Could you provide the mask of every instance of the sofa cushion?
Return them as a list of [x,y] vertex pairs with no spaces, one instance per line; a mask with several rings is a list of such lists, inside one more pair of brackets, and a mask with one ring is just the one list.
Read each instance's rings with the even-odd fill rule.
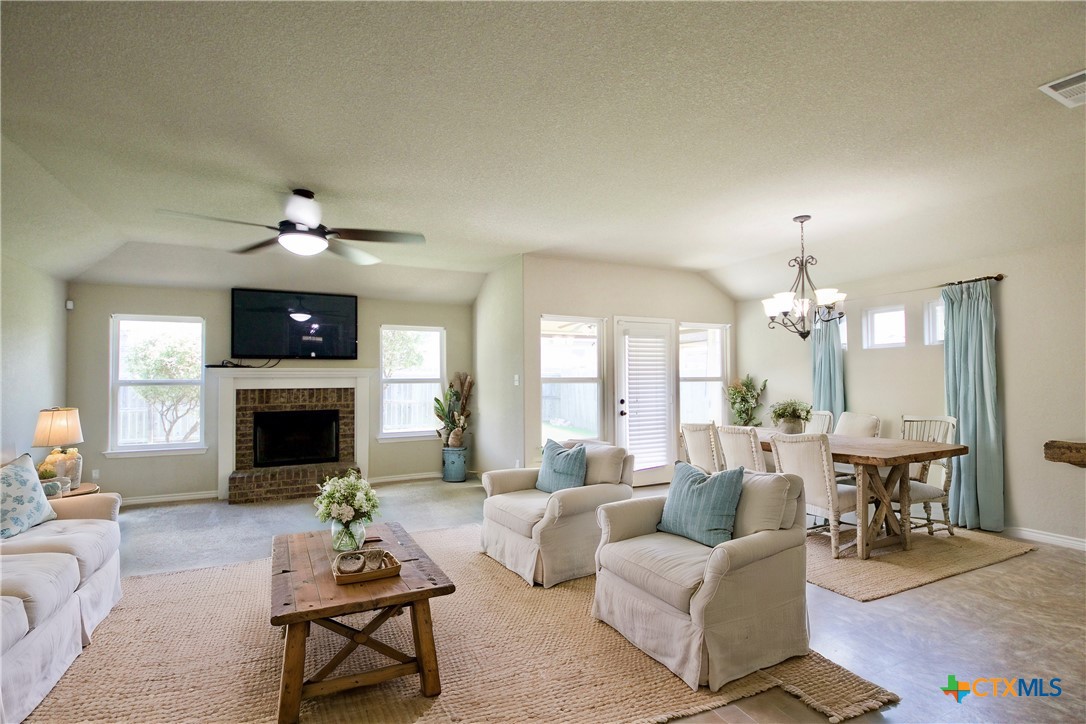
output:
[[0,654],[6,651],[29,632],[29,622],[21,599],[13,596],[5,596],[0,597],[0,634]]
[[[790,527],[795,515],[795,502],[793,502],[787,524],[782,526],[782,521],[785,516],[788,498],[792,483],[788,478],[781,474],[748,472],[744,478],[742,494],[737,508],[734,531],[734,537],[738,538],[762,531]],[[798,498],[798,491],[793,498]]]
[[703,582],[706,562],[713,549],[684,537],[659,532],[606,544],[599,551],[600,565],[639,589],[647,592],[684,613],[689,613],[690,600]]
[[[73,557],[60,553],[43,553],[32,555],[5,555],[0,563],[3,567],[3,574],[0,578],[0,596],[11,596],[21,600],[30,629],[37,627],[55,613],[74,593],[80,582],[78,565]],[[4,625],[8,622],[5,616]]]
[[26,531],[40,523],[54,519],[56,515],[49,503],[39,480],[37,472],[29,454],[24,454],[0,468],[0,538],[6,539]]
[[524,537],[531,538],[533,528],[543,517],[551,494],[534,489],[515,491],[487,498],[483,505],[483,513],[484,517],[509,529]]
[[661,519],[656,530],[685,537],[707,546],[715,546],[731,539],[733,530],[737,506],[742,488],[744,469],[740,467],[710,475],[690,464],[681,461],[676,463],[674,476],[668,491]]
[[0,554],[4,555],[0,563],[6,566],[9,554],[26,554],[46,552],[67,554],[74,557],[78,565],[79,580],[80,584],[100,569],[120,549],[120,530],[117,522],[105,520],[79,519],[61,519],[41,524],[12,539],[5,540],[0,546]]
[[619,447],[598,441],[586,440],[570,440],[562,443],[564,447],[571,448],[580,445],[586,449],[586,464],[585,485],[590,485],[604,483],[619,483],[622,477],[623,465],[627,454],[625,448]]
[[536,484],[536,488],[547,493],[552,493],[562,489],[583,486],[585,482],[586,464],[586,449],[582,446],[578,446],[568,449],[552,440],[547,440],[543,450],[543,457]]

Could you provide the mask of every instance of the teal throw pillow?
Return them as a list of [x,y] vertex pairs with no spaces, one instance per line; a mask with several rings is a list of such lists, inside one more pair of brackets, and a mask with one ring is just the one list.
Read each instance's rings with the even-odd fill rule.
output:
[[552,440],[548,440],[543,449],[543,461],[537,479],[536,488],[547,493],[553,493],[561,489],[584,486],[587,467],[586,448],[582,445],[567,449]]
[[714,546],[732,539],[736,511],[742,489],[744,467],[723,471],[710,475],[685,462],[677,462],[673,479],[668,490],[661,520],[657,527],[658,531],[674,534],[696,541],[708,546]]
[[56,518],[56,514],[48,502],[33,462],[29,454],[24,454],[12,462],[0,468],[0,538],[10,538],[40,523]]

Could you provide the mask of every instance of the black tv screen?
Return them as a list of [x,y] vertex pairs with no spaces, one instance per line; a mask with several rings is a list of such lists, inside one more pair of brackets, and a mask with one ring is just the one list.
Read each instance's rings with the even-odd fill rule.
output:
[[232,292],[231,357],[241,359],[357,359],[357,296],[349,295],[234,288]]

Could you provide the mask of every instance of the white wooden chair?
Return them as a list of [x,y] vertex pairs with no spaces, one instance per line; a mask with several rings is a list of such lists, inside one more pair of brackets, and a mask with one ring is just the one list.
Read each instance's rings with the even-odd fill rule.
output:
[[[880,437],[881,420],[876,416],[868,414],[844,411],[838,420],[833,434],[857,437]],[[851,480],[851,484],[855,484],[855,471],[853,466],[846,463],[839,463],[834,466],[838,478],[847,478]]]
[[811,411],[811,418],[805,425],[804,432],[808,434],[817,434],[822,433],[829,434],[833,429],[834,418],[832,412],[828,411]]
[[717,428],[722,468],[731,469],[742,466],[747,470],[762,472],[766,471],[765,459],[757,433],[756,428],[747,426],[732,426],[724,425]]
[[709,473],[717,472],[723,469],[723,462],[719,452],[719,444],[717,440],[717,429],[713,423],[703,424],[686,423],[680,425],[680,440],[686,461]]
[[[922,503],[925,514],[925,521],[914,521],[913,528],[926,527],[929,535],[934,535],[936,522],[945,527],[950,535],[954,535],[954,526],[949,517],[949,493],[952,476],[947,458],[928,462],[911,464],[909,470],[910,501],[914,504]],[[953,443],[956,429],[956,418],[948,416],[936,416],[926,417],[904,415],[902,419],[902,439],[930,442]],[[942,519],[932,519],[932,503],[941,505],[943,515]],[[929,475],[932,464],[939,469],[939,477],[934,484],[929,481]],[[895,489],[890,497],[894,502],[898,502],[901,490]]]

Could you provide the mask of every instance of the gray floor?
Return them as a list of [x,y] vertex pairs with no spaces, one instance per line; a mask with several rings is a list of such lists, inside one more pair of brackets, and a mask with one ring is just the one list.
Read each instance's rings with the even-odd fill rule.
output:
[[[1037,543],[1038,550],[1017,558],[875,601],[860,603],[809,584],[807,589],[812,648],[859,675],[899,694],[903,702],[849,721],[858,722],[1086,722],[1086,553]],[[251,560],[270,555],[270,540],[274,534],[323,528],[309,500],[229,506],[218,501],[122,508],[122,570],[125,576]],[[483,492],[478,478],[464,483],[446,483],[436,480],[381,485],[377,488],[382,504],[379,519],[397,520],[409,531],[446,528],[480,521]],[[826,722],[821,716],[778,687],[724,707],[679,721],[686,722]],[[1059,697],[966,697],[960,705],[941,691],[951,673],[964,682],[982,678],[1060,678],[1063,691]],[[665,486],[635,491],[638,496],[665,494]]]

